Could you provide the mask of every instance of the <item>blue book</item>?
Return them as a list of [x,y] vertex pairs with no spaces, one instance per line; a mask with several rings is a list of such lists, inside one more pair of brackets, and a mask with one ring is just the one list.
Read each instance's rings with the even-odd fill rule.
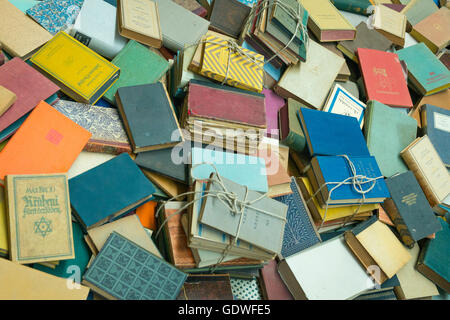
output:
[[[270,63],[266,63],[264,66],[264,71],[268,73],[270,77],[271,77],[276,81],[278,82],[280,80],[282,72],[282,68],[277,68],[271,64]],[[244,41],[242,45],[243,48],[256,52],[257,52],[254,48],[245,41]]]
[[450,110],[441,108],[431,105],[422,106],[421,111],[422,127],[424,134],[427,134],[429,138],[442,160],[446,167],[450,167]]
[[302,129],[305,135],[309,151],[312,156],[322,155],[327,155],[332,156],[337,155],[358,156],[370,156],[364,137],[357,119],[353,117],[305,108],[301,108],[297,114],[299,118]]
[[155,189],[153,185],[145,176],[127,153],[122,154],[69,180],[70,199],[73,213],[75,217],[85,230],[104,224],[132,210],[136,207],[152,199]]
[[[327,183],[332,183],[326,185],[321,189],[321,193],[324,200],[326,202],[330,194],[329,205],[351,205],[358,204],[363,200],[363,195],[357,192],[352,184],[342,184],[330,193],[331,189],[339,185],[339,183],[353,176],[350,165],[344,157],[340,156],[316,156],[311,161],[311,165],[319,187]],[[365,204],[376,203],[381,203],[390,195],[383,177],[375,159],[373,156],[366,156],[364,157],[348,157],[353,164],[356,171],[356,175],[362,175],[371,178],[382,177],[378,179],[362,185],[362,190],[368,190],[374,182],[374,186],[369,192],[365,194]],[[325,203],[320,204],[325,208]],[[317,197],[321,203],[321,197]]]
[[291,177],[291,183],[290,185],[293,192],[294,193],[273,198],[276,200],[288,205],[287,218],[285,227],[281,252],[281,257],[286,258],[318,243],[322,241],[316,229],[308,208],[302,195],[299,191],[299,188],[294,177]]

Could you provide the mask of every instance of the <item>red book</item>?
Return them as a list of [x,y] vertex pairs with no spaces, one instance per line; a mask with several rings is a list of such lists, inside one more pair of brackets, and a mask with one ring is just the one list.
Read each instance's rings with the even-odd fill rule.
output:
[[17,98],[16,102],[0,117],[0,131],[2,131],[21,117],[31,111],[41,100],[45,100],[57,92],[60,88],[32,67],[17,57],[15,57],[0,67],[0,84],[16,94]]
[[394,53],[386,52],[372,49],[358,48],[357,53],[359,60],[360,67],[364,82],[367,98],[367,100],[374,100],[393,107],[398,107],[411,108],[413,105],[408,89],[407,84],[398,55]]
[[261,269],[261,279],[260,281],[262,289],[263,296],[265,300],[292,300],[294,299],[281,278],[278,272],[277,267],[277,262],[274,260],[272,260]]

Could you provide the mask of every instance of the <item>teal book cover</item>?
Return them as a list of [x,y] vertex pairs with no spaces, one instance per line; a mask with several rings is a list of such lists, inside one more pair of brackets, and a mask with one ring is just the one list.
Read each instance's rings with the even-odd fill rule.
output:
[[410,117],[402,110],[392,108],[372,99],[367,105],[365,120],[364,132],[366,139],[367,145],[371,155],[375,156],[377,162],[381,172],[386,177],[390,177],[395,174],[406,172],[408,169],[401,157],[400,152],[416,139],[417,129],[417,122],[414,118]]
[[115,94],[120,87],[132,86],[155,83],[157,81],[168,71],[169,63],[165,59],[152,51],[147,47],[131,39],[127,44],[112,61],[113,64],[120,68],[120,74],[119,78],[109,90],[103,96],[105,100],[115,105]]
[[430,95],[446,89],[450,87],[450,72],[446,67],[430,50],[425,44],[421,42],[412,46],[399,50],[396,52],[400,60],[406,61],[409,75],[412,76],[412,84],[415,86],[419,86],[419,91],[424,95]]

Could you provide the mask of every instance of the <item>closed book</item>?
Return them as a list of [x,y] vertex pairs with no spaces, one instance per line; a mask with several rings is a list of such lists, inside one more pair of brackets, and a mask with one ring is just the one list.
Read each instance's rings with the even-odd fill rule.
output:
[[83,4],[84,0],[71,0],[67,1],[47,0],[40,1],[30,9],[26,10],[26,14],[38,23],[49,32],[53,35],[62,30],[66,30],[70,25],[74,23]]
[[[97,54],[75,39],[61,30],[57,35],[37,52],[31,59],[35,67],[61,87],[62,91],[78,102],[94,104],[111,86],[117,79],[120,72],[119,68]],[[68,60],[73,63],[66,64]],[[50,52],[52,57],[49,58]]]
[[411,108],[413,105],[399,58],[397,54],[373,49],[358,48],[357,53],[360,63],[360,67],[364,83],[367,100],[376,100],[389,106],[396,107]]
[[64,173],[68,171],[75,160],[91,136],[89,132],[53,108],[42,100],[31,113],[7,144],[0,154],[0,179],[4,179],[5,175],[12,174]]
[[210,28],[219,32],[223,33],[227,35],[235,38],[239,37],[242,28],[250,12],[251,8],[237,0],[214,0],[212,3],[212,7],[210,15]]
[[9,251],[9,245],[8,241],[9,235],[8,228],[7,211],[5,199],[5,191],[4,187],[0,187],[0,256],[3,257],[8,257]]
[[109,59],[113,59],[126,44],[128,40],[120,35],[118,31],[116,19],[117,13],[117,8],[103,0],[85,0],[80,12],[77,17],[69,32],[74,38],[97,53]]
[[267,136],[280,136],[279,128],[278,113],[280,109],[284,106],[285,100],[269,89],[263,89],[262,93],[263,93],[265,97],[266,111]]
[[345,11],[353,13],[367,16],[370,15],[368,8],[373,4],[370,0],[331,0],[330,2],[339,10]]
[[277,261],[274,259],[268,262],[260,271],[260,284],[262,288],[262,294],[264,299],[269,300],[293,300],[293,297],[284,283],[279,274],[277,268]]
[[407,171],[408,169],[399,153],[412,142],[416,138],[417,132],[417,121],[400,110],[393,109],[375,100],[368,101],[366,116],[366,123],[364,128],[364,132],[366,139],[368,148],[370,152],[376,159],[382,174],[386,177],[390,177],[397,173],[402,173]]
[[3,49],[13,57],[18,57],[25,60],[35,53],[38,49],[48,41],[52,39],[52,35],[46,30],[32,20],[11,3],[7,0],[0,0],[0,37]]
[[42,175],[6,175],[6,191],[9,228],[9,256],[12,261],[22,264],[70,259],[75,257],[72,228],[72,220],[69,197],[69,193],[66,174],[46,174]]
[[397,51],[397,54],[400,59],[406,62],[408,67],[408,74],[413,87],[423,95],[430,95],[450,88],[450,71],[445,66],[429,49],[425,44],[422,42]]
[[[124,87],[119,88],[116,94],[116,98],[118,109],[134,151],[135,153],[160,149],[171,147],[183,141],[184,141],[175,111],[164,84],[160,82],[156,82],[158,83]],[[173,138],[175,132],[179,134]]]
[[54,108],[90,132],[92,136],[84,148],[84,151],[108,153],[113,154],[119,154],[125,152],[131,152],[131,147],[122,122],[116,109],[95,106],[63,100],[59,100],[54,106]]
[[166,60],[150,50],[146,46],[142,45],[135,41],[131,40],[127,44],[112,61],[113,64],[120,68],[121,73],[116,83],[105,93],[104,97],[109,103],[116,104],[115,95],[119,87],[132,86],[154,83],[160,79],[167,72],[169,64]]
[[[345,60],[316,42],[310,39],[308,42],[307,53],[308,59],[303,63],[292,65],[286,70],[278,83],[274,88],[275,92],[282,97],[286,99],[291,98],[303,103],[312,108],[321,109],[325,101],[331,87],[345,62]],[[327,65],[322,62],[327,60]],[[297,83],[302,83],[301,87]]]
[[424,19],[414,26],[410,34],[414,37],[417,41],[424,42],[431,51],[436,54],[440,50],[446,47],[450,44],[450,9],[443,7],[437,11]]
[[3,285],[0,291],[0,299],[5,300],[86,300],[90,289],[84,286],[76,287],[67,286],[68,280],[25,266],[4,259],[0,259],[0,280]]
[[431,207],[441,203],[448,195],[450,188],[450,175],[448,171],[427,135],[423,136],[423,137],[415,139],[409,146],[402,150],[401,155],[408,167],[414,174],[425,194]]
[[0,85],[0,116],[4,114],[12,105],[17,99],[17,97],[15,93]]
[[298,110],[302,107],[306,107],[294,99],[288,98],[287,103],[279,111],[280,135],[280,139],[282,143],[288,146],[293,150],[297,152],[302,152],[306,145],[306,140],[297,115]]
[[[338,74],[335,80],[335,82],[351,83],[349,80],[351,75],[351,72],[348,66],[348,65],[347,61],[345,61]],[[325,42],[320,44],[340,57],[344,59],[344,54],[337,48],[337,44],[336,43]]]
[[13,104],[8,110],[6,110],[0,118],[0,131],[4,130],[33,109],[41,100],[45,100],[54,94],[59,90],[59,87],[19,58],[15,57],[0,67],[0,85],[14,93],[17,97],[16,101]]
[[233,300],[233,294],[230,279],[230,275],[226,274],[204,274],[200,275],[190,274],[187,278],[176,300]]
[[369,151],[358,121],[352,117],[326,112],[304,108],[300,108],[298,115],[306,140],[310,155],[341,155],[345,154],[348,156],[370,156]]
[[162,34],[160,26],[158,6],[157,3],[151,0],[134,0],[130,1],[119,1],[117,6],[118,26],[120,34],[125,37],[156,48],[160,48],[162,45]]
[[407,22],[406,16],[405,15],[387,7],[381,4],[374,6],[374,11],[372,23],[372,27],[381,34],[387,38],[391,41],[396,45],[402,47],[405,45],[405,37]]
[[175,0],[173,1],[188,10],[201,17],[205,18],[208,14],[208,10],[195,0]]
[[442,228],[442,230],[436,233],[435,239],[427,239],[421,250],[416,266],[417,270],[434,283],[448,293],[450,293],[450,271],[448,267],[450,264],[450,258],[448,254],[450,239],[450,228],[448,223],[442,219],[439,218],[438,220]]
[[401,12],[405,15],[410,25],[413,26],[415,25],[430,15],[436,12],[439,8],[433,0],[411,0],[405,7]]
[[[128,154],[124,153],[69,180],[69,185],[73,212],[75,217],[85,230],[87,230],[103,224],[127,212],[150,199],[155,190],[152,184],[144,175],[133,161]],[[101,184],[102,188],[97,187]]]
[[450,89],[447,89],[435,94],[427,96],[422,97],[420,100],[416,102],[414,109],[410,111],[409,115],[417,120],[419,128],[423,127],[422,126],[421,119],[421,108],[426,104],[432,105],[441,108],[445,109],[450,110]]
[[392,46],[392,42],[374,29],[369,29],[365,22],[360,22],[356,27],[356,36],[354,40],[340,41],[336,47],[343,52],[347,57],[356,62],[358,62],[357,51],[358,48],[363,48],[374,49],[382,51],[386,51]]
[[415,242],[424,238],[442,229],[441,228],[423,192],[411,171],[408,171],[404,173],[390,178],[385,181],[390,193],[395,207],[385,207],[386,211],[393,221],[401,237],[405,233],[404,243],[410,247],[414,244],[407,240],[408,235]]
[[299,190],[299,187],[294,177],[291,177],[291,188],[293,192],[292,194],[276,197],[273,199],[287,205],[288,209],[286,219],[286,224],[284,232],[283,241],[280,257],[284,258],[284,259],[316,244],[322,241],[317,231],[305,200]]
[[112,232],[105,244],[83,277],[83,283],[97,293],[110,300],[172,300],[176,299],[187,276],[187,275],[165,261],[128,239],[115,232]]
[[422,126],[423,131],[429,138],[444,164],[448,169],[450,166],[450,110],[445,109],[437,107],[432,105],[427,104],[422,106],[421,113],[422,122],[423,128]]
[[78,156],[70,168],[68,172],[68,180],[87,171],[115,157],[113,154],[102,153],[96,152],[92,152],[82,151]]

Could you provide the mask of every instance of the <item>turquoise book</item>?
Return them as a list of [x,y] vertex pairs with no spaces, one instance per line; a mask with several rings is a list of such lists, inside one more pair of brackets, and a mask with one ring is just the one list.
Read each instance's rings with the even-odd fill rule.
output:
[[444,90],[450,87],[450,72],[447,68],[433,53],[423,42],[401,49],[396,52],[400,60],[405,61],[407,65],[410,84],[423,95],[430,95]]
[[364,133],[370,154],[375,157],[381,172],[386,177],[390,177],[395,174],[408,171],[407,167],[400,155],[400,152],[416,139],[417,129],[417,121],[413,118],[407,115],[403,110],[392,108],[374,100],[368,102],[366,109]]
[[157,81],[166,73],[169,67],[168,61],[147,47],[131,39],[127,44],[111,62],[121,69],[119,78],[105,94],[103,98],[116,106],[115,95],[118,89],[122,87],[155,83]]

